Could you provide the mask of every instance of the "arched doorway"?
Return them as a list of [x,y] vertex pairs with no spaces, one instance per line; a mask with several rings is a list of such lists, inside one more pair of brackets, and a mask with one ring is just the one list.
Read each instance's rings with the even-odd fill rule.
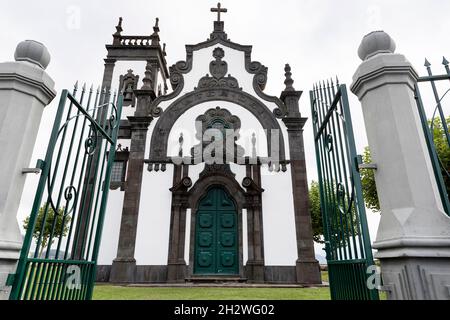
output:
[[220,186],[214,186],[208,190],[204,197],[200,201],[198,208],[195,229],[194,270],[194,275],[239,275],[239,261],[238,218],[236,206],[234,201],[228,193]]

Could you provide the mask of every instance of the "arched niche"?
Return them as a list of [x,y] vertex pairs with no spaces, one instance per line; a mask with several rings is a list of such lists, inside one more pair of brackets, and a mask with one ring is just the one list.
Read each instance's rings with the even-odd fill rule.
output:
[[[245,158],[255,154],[263,158],[268,156],[266,142],[265,132],[259,121],[247,110],[236,104],[222,101],[214,101],[200,104],[188,110],[177,119],[169,135],[167,154],[168,158],[179,156],[181,146],[183,152],[183,156],[189,155],[192,147],[198,145],[200,141],[197,132],[196,122],[199,116],[204,115],[208,110],[220,108],[225,109],[235,116],[239,114],[239,119],[241,123],[237,136],[236,144],[243,148]],[[180,144],[180,137],[183,136],[182,144]]]

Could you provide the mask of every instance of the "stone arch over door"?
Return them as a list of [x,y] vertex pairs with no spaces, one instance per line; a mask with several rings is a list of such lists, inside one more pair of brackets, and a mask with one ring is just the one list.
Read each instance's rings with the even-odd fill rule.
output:
[[201,177],[193,187],[188,191],[188,205],[191,209],[191,222],[189,252],[189,257],[188,278],[196,276],[194,272],[195,258],[196,232],[196,228],[199,209],[199,204],[211,188],[222,188],[229,196],[233,200],[236,209],[238,241],[238,272],[237,276],[244,279],[243,250],[243,234],[242,209],[246,207],[245,192],[234,178],[234,177],[223,175],[210,175],[212,176]]
[[[208,88],[206,89],[199,89],[186,94],[175,101],[166,108],[158,120],[152,133],[150,153],[149,157],[151,161],[165,161],[167,158],[168,141],[171,130],[178,118],[188,110],[196,106],[205,102],[218,101],[224,101],[236,104],[248,110],[260,123],[266,131],[267,147],[269,158],[273,152],[278,152],[280,162],[285,160],[285,147],[283,134],[280,126],[273,112],[263,103],[255,97],[239,89],[229,88]],[[271,130],[278,130],[278,146],[272,146]]]

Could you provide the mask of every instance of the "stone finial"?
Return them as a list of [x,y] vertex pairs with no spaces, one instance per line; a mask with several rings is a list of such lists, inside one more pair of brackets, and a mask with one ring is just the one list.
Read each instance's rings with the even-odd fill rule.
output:
[[290,65],[289,64],[285,64],[285,78],[286,78],[284,82],[286,86],[285,91],[295,91],[294,87],[292,86],[294,82],[294,81],[291,76],[292,76],[291,69]]
[[255,158],[256,156],[256,134],[254,133],[252,133],[251,144],[252,142],[252,157]]
[[143,79],[143,85],[141,89],[153,90],[154,89],[153,84],[153,75],[150,63],[148,62],[147,62],[145,74],[145,76]]
[[396,45],[394,41],[386,32],[382,31],[374,31],[364,36],[358,50],[358,55],[361,60],[366,60],[373,56],[374,56],[380,53],[395,53]]
[[160,39],[159,34],[160,30],[159,25],[159,18],[156,18],[155,20],[155,24],[153,28],[154,31],[152,35],[151,36],[152,42],[151,40],[151,45],[155,46],[158,45],[159,45]]
[[221,3],[220,2],[217,4],[217,8],[210,8],[211,12],[217,13],[217,22],[221,22],[221,13],[226,13],[227,11],[227,9],[221,7]]
[[160,31],[159,26],[159,19],[158,16],[155,20],[155,24],[153,28],[154,32],[157,33]]
[[178,139],[179,143],[179,157],[182,157],[183,155],[183,148],[184,138],[183,133],[180,133],[179,140]]
[[118,25],[116,27],[116,31],[115,35],[120,35],[123,30],[122,28],[122,24],[123,18],[121,17],[119,17]]
[[34,64],[45,70],[50,63],[51,57],[49,52],[45,45],[37,41],[33,40],[26,40],[19,43],[16,48],[15,52],[14,57],[16,61],[26,61]]

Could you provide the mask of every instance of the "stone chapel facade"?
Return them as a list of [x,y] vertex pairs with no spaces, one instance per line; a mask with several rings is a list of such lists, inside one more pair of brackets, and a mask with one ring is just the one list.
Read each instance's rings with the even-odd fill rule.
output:
[[[220,13],[226,11],[219,6],[211,10],[219,14],[213,30],[207,41],[186,46],[186,61],[180,61],[168,68],[166,49],[160,42],[158,19],[150,36],[122,36],[122,19],[119,20],[111,45],[107,45],[103,86],[108,88],[115,87],[113,73],[117,61],[142,61],[146,63],[145,74],[142,80],[130,70],[119,78],[119,87],[124,95],[124,110],[120,123],[119,144],[113,169],[110,196],[105,221],[97,277],[97,281],[120,283],[134,283],[202,281],[234,281],[262,283],[291,283],[314,284],[321,283],[319,265],[314,252],[303,141],[303,128],[307,119],[300,115],[299,100],[302,92],[294,89],[289,65],[286,65],[285,89],[278,98],[264,93],[267,76],[267,67],[251,59],[252,46],[234,43],[228,39]],[[246,127],[240,111],[257,122],[264,131],[262,145],[268,155],[263,155],[256,149],[257,135],[253,134],[245,149],[240,143],[240,132]],[[185,135],[173,136],[188,114],[194,117],[197,143],[186,147]],[[272,190],[265,185],[264,170],[278,181],[283,190]],[[203,139],[209,128],[225,134],[227,143],[218,139]],[[285,253],[288,257],[280,264],[275,259],[269,264],[267,256]],[[288,201],[287,210],[277,212],[277,201]],[[205,158],[205,151],[214,144],[213,161]],[[169,144],[174,140],[177,151],[173,153],[174,146]]]

